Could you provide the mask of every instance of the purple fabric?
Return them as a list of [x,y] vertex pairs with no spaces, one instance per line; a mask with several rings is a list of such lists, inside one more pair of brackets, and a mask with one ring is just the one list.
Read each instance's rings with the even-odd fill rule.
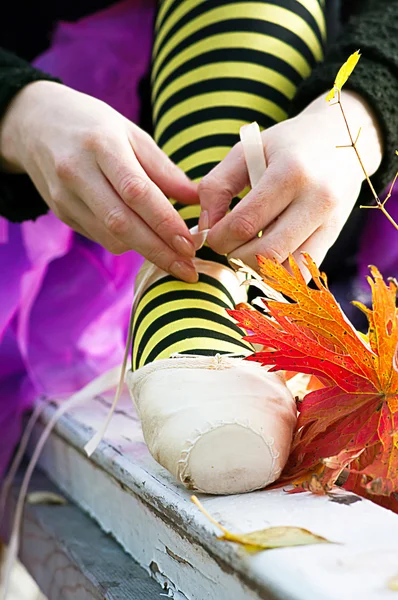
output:
[[[40,394],[61,396],[71,394],[99,374],[121,362],[130,307],[132,302],[134,279],[143,259],[134,252],[115,257],[98,245],[75,233],[50,213],[33,222],[8,225],[0,218],[0,477],[20,436],[22,414]],[[138,83],[148,70],[151,51],[154,4],[147,0],[126,0],[74,24],[60,23],[55,31],[51,48],[35,61],[35,65],[59,77],[69,86],[105,101],[131,120],[137,121],[139,114]]]
[[[374,209],[366,209],[368,212],[367,224],[363,233],[359,256],[359,283],[364,292],[369,293],[369,287],[365,279],[369,274],[369,265],[376,265],[385,278],[390,277],[398,277],[398,232],[381,211]],[[386,208],[397,224],[398,222],[398,185],[386,204]]]
[[[336,281],[331,284],[331,290],[338,300],[344,312],[356,328],[364,332],[368,330],[368,321],[362,311],[352,305],[352,300],[359,300],[368,307],[372,306],[371,290],[367,280],[370,265],[375,265],[385,278],[398,276],[398,232],[381,211],[376,209],[362,209],[367,211],[365,225],[361,236],[357,258],[357,274],[355,278],[348,279],[343,277],[340,281]],[[398,188],[393,193],[386,206],[393,219],[398,223]]]
[[61,78],[66,85],[105,101],[122,114],[134,122],[138,122],[140,106],[138,87],[139,81],[148,70],[150,61],[152,42],[152,27],[154,15],[154,2],[150,0],[125,0],[103,11],[82,19],[76,23],[60,22],[54,33],[51,48],[34,61],[35,66]]

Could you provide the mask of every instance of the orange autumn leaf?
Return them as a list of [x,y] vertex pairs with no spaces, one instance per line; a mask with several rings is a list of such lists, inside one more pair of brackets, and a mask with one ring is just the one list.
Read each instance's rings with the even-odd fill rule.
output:
[[[369,333],[367,337],[358,333],[344,314],[327,286],[326,276],[321,273],[308,255],[304,255],[305,263],[316,285],[315,289],[308,287],[294,259],[289,257],[291,273],[275,261],[258,257],[260,272],[268,285],[288,298],[292,302],[265,301],[268,310],[266,314],[251,310],[242,309],[229,312],[248,333],[247,339],[252,343],[260,345],[264,348],[247,359],[274,366],[271,370],[284,370],[314,375],[324,386],[307,393],[299,407],[299,416],[290,456],[282,477],[285,482],[305,478],[305,474],[317,472],[320,486],[329,489],[341,472],[352,464],[356,468],[355,491],[358,492],[358,480],[365,494],[389,496],[398,486],[398,373],[394,367],[394,359],[398,343],[398,313],[396,307],[397,285],[392,281],[386,284],[376,267],[371,267],[371,276],[368,280],[372,290],[373,305],[371,311],[359,303],[355,303],[367,316],[369,323]],[[320,464],[325,465],[321,472],[316,468]]]

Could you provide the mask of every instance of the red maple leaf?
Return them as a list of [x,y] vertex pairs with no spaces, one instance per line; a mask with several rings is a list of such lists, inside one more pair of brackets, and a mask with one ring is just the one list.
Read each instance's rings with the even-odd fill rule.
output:
[[229,312],[244,329],[251,333],[246,337],[251,343],[260,345],[264,348],[248,358],[268,366],[273,364],[272,371],[281,370],[311,374],[317,377],[323,386],[307,394],[299,406],[299,416],[290,456],[282,477],[283,482],[298,480],[303,489],[303,481],[316,478],[327,491],[345,468],[350,467],[350,474],[344,487],[368,496],[390,496],[398,487],[398,373],[396,369],[396,351],[398,344],[398,312],[396,308],[397,284],[392,281],[386,284],[376,267],[370,267],[372,277],[367,278],[372,290],[372,311],[359,303],[355,303],[367,316],[369,323],[368,337],[359,334],[344,314],[328,288],[325,274],[321,273],[308,255],[304,255],[305,263],[316,285],[316,289],[308,287],[294,259],[289,259],[291,273],[274,260],[259,258],[260,272],[267,284],[292,302],[264,301],[268,310],[266,315],[244,306]]

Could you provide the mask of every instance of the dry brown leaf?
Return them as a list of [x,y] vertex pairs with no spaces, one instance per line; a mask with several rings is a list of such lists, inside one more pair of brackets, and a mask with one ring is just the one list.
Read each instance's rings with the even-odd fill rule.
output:
[[255,553],[265,550],[287,547],[310,545],[324,543],[334,543],[321,536],[314,534],[309,530],[297,527],[289,526],[270,527],[265,529],[244,534],[235,534],[231,533],[214,519],[204,508],[195,495],[190,498],[203,514],[216,526],[224,533],[217,539],[236,543],[244,547],[247,552]]
[[234,534],[228,533],[218,538],[221,540],[229,541],[237,543],[241,545],[249,552],[257,552],[270,549],[326,543],[333,543],[323,537],[317,535],[306,529],[290,526],[281,526],[277,527],[271,527],[246,534]]
[[57,494],[52,492],[42,491],[36,491],[28,494],[26,500],[27,503],[33,505],[37,504],[60,505],[67,505],[67,500],[63,497]]

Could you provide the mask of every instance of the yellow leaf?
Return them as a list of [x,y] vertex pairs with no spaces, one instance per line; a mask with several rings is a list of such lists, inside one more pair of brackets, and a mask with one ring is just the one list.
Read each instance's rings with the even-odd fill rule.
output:
[[337,89],[341,90],[341,89],[351,75],[359,60],[361,55],[358,50],[352,54],[350,56],[340,69],[337,75],[334,85]]
[[329,101],[333,99],[336,91],[341,91],[342,87],[347,81],[357,64],[361,56],[359,50],[358,50],[349,56],[349,57],[339,70],[336,77],[333,88],[327,95],[326,100]]
[[190,498],[203,514],[216,526],[224,533],[218,540],[233,542],[243,546],[246,551],[253,553],[265,550],[278,548],[326,543],[331,543],[326,538],[314,534],[308,530],[301,528],[289,526],[271,527],[265,529],[244,534],[235,534],[231,533],[214,519],[204,508],[195,495]]
[[333,100],[335,95],[336,89],[334,86],[327,95],[326,97],[326,101],[330,101]]

